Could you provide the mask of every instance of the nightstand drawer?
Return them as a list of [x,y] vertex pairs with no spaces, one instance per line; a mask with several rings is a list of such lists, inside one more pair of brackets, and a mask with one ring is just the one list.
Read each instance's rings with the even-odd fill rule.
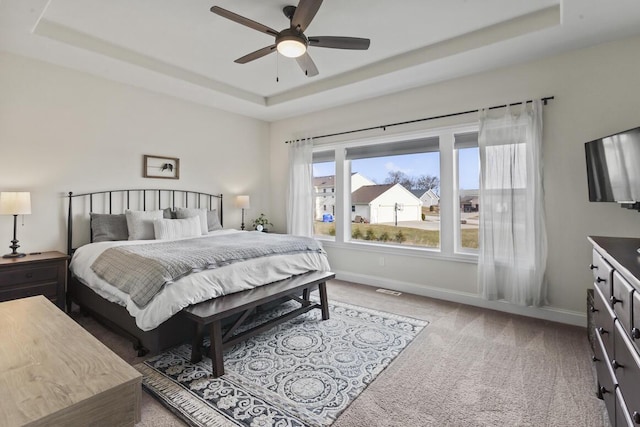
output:
[[36,295],[42,295],[51,300],[57,302],[58,294],[58,281],[49,281],[51,282],[37,283],[30,283],[22,285],[17,285],[10,287],[0,287],[0,301],[10,300],[15,299],[28,297]]
[[19,285],[28,283],[47,282],[56,282],[58,279],[58,273],[59,269],[57,264],[46,264],[35,267],[36,266],[13,268],[8,268],[7,271],[0,271],[0,291],[6,287],[11,287],[15,285]]
[[42,295],[55,302],[58,307],[64,310],[65,306],[65,301],[68,255],[54,251],[30,254],[24,257],[10,259],[0,258],[0,302],[38,295]]

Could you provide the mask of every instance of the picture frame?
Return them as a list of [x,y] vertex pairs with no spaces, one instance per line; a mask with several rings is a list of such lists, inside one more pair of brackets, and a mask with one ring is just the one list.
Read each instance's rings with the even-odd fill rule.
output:
[[180,164],[179,158],[149,155],[143,155],[143,177],[148,178],[179,179],[179,174]]

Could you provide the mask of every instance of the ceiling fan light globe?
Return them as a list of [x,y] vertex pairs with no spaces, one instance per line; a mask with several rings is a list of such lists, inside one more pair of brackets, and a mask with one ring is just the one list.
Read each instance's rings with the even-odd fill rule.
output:
[[291,39],[281,40],[277,45],[277,49],[279,53],[286,57],[292,58],[296,58],[302,56],[306,51],[306,45],[299,40]]

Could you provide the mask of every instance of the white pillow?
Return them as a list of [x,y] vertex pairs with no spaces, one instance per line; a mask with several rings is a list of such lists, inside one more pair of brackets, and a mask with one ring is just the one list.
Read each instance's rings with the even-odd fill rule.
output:
[[201,229],[200,218],[196,216],[184,219],[154,219],[153,224],[156,240],[170,240],[191,237],[197,237],[202,235]]
[[208,234],[207,215],[207,209],[203,208],[184,208],[178,207],[176,210],[176,215],[177,219],[183,219],[193,217],[199,217],[200,221],[201,230],[201,234],[205,235]]
[[163,218],[163,210],[147,211],[138,211],[126,210],[125,213],[129,237],[127,238],[130,240],[151,240],[155,238],[153,220]]

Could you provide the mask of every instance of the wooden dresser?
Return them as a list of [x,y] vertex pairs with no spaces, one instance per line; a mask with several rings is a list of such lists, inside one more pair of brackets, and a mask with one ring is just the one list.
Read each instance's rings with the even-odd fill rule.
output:
[[38,295],[44,295],[64,311],[67,273],[67,262],[69,257],[65,254],[58,252],[52,251],[35,254],[30,254],[20,258],[0,258],[0,301],[4,301]]
[[637,251],[640,246],[640,238],[589,237],[594,248],[591,267],[594,279],[594,290],[593,305],[588,309],[592,312],[595,331],[595,361],[598,383],[598,396],[604,400],[612,426],[640,426],[640,255]]
[[0,397],[0,427],[28,425],[33,426],[132,426],[140,420],[141,374],[124,361],[55,306],[42,295],[0,303]]

